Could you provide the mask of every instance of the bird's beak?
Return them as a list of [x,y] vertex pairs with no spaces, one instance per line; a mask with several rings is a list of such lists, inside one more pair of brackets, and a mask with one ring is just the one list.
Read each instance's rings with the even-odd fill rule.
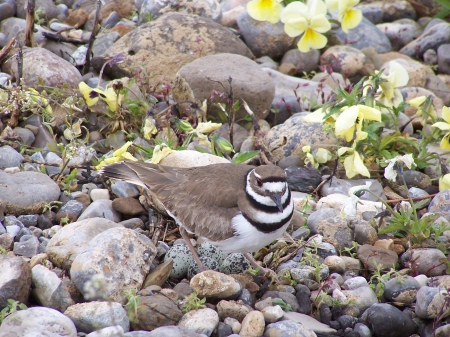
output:
[[270,196],[270,198],[274,201],[280,212],[283,212],[283,207],[281,199],[281,193],[275,193]]

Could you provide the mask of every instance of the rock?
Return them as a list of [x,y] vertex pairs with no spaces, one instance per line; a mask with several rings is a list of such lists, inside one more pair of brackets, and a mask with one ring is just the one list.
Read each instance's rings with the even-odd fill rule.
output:
[[206,153],[201,153],[197,151],[187,150],[182,151],[177,151],[169,155],[163,159],[160,163],[161,165],[175,167],[191,167],[204,166],[219,163],[230,163],[227,159],[216,156]]
[[416,301],[416,296],[417,292],[420,287],[419,282],[414,278],[410,276],[398,276],[400,277],[393,278],[384,283],[384,296],[387,300],[400,303],[407,305],[411,304]]
[[14,246],[13,250],[16,255],[18,255],[30,258],[38,253],[39,245],[39,241],[36,237],[32,236],[30,238],[29,236],[26,240],[22,240],[19,242],[14,242]]
[[267,56],[273,59],[276,59],[282,57],[292,44],[294,40],[294,38],[288,36],[284,30],[284,24],[280,21],[275,24],[272,24],[266,21],[259,21],[252,19],[247,12],[242,12],[237,18],[237,24],[247,45],[256,57]]
[[398,257],[396,253],[390,250],[384,249],[384,248],[367,245],[359,246],[357,253],[358,259],[372,271],[374,271],[380,268],[383,270],[389,270],[393,267],[395,269],[398,261]]
[[381,31],[388,37],[394,50],[399,50],[407,44],[414,40],[416,37],[420,35],[421,31],[420,25],[416,21],[409,19],[401,19],[396,21],[379,24],[378,23],[377,28]]
[[135,185],[134,185],[130,183],[118,180],[115,180],[111,185],[111,189],[114,195],[118,198],[128,197],[132,197],[135,198],[139,196],[139,192]]
[[[31,285],[31,269],[28,263],[20,257],[5,255],[0,255],[0,270],[2,270],[2,275],[0,279],[0,307],[5,308],[8,304],[8,298],[22,303],[28,303],[28,299]],[[2,326],[0,326],[0,331],[2,331]]]
[[[160,327],[174,325],[178,323],[183,315],[183,314],[175,302],[166,296],[159,294],[155,294],[151,296],[140,296],[137,308],[136,323],[132,323],[133,330],[153,330]],[[171,336],[171,334],[167,335],[155,335],[156,336]]]
[[56,215],[56,218],[58,222],[63,218],[68,218],[69,222],[75,222],[80,214],[81,214],[84,208],[84,206],[82,203],[75,200],[70,200],[65,204],[63,205]]
[[319,234],[323,236],[325,241],[332,244],[338,251],[346,247],[351,247],[353,235],[352,230],[347,225],[347,221],[340,216],[340,211],[328,208],[322,208],[312,213],[308,219],[308,226],[313,234]]
[[0,168],[5,168],[16,167],[20,165],[23,161],[24,159],[22,155],[15,150],[15,149],[8,145],[7,145],[0,147]]
[[83,212],[78,219],[79,221],[91,218],[102,217],[115,222],[119,222],[121,218],[120,213],[113,209],[112,204],[112,200],[104,199],[100,199],[91,203]]
[[284,53],[283,58],[282,56],[281,64],[287,63],[295,65],[296,71],[296,75],[302,76],[305,73],[309,73],[318,69],[319,63],[320,53],[318,50],[312,49],[306,53],[301,52],[297,49],[291,49]]
[[366,56],[360,50],[355,47],[344,45],[339,46],[333,46],[329,48],[322,54],[321,61],[321,65],[332,65],[333,70],[341,74],[346,77],[352,77],[359,73],[362,69],[366,61]]
[[[54,2],[53,1],[43,0],[38,0],[35,5],[36,9],[41,8],[43,13],[45,13],[45,20],[49,20],[52,19],[57,18],[59,12]],[[16,2],[17,10],[17,16],[20,18],[25,19],[27,14],[26,5],[27,2],[24,0],[19,0]]]
[[[26,25],[26,20],[14,17],[11,17],[1,21],[0,26],[0,30],[6,38],[5,40],[8,41],[14,37],[23,40],[24,33]],[[45,29],[40,26],[36,24],[33,28],[37,31],[33,34],[35,44],[40,44],[48,40],[43,36],[43,32],[50,32],[49,30]],[[12,74],[8,71],[8,72],[3,68],[3,71]]]
[[[23,77],[26,84],[31,86],[36,85],[36,86],[40,85],[41,81],[47,86],[54,87],[60,87],[65,84],[72,88],[78,88],[78,84],[82,79],[80,73],[73,65],[49,51],[43,48],[35,47],[23,51]],[[11,62],[4,63],[2,70],[8,73],[17,75],[17,61],[11,58]]]
[[124,197],[122,198],[118,198],[114,199],[112,203],[112,207],[118,212],[126,215],[133,216],[146,215],[147,213],[144,208],[138,200],[132,197]]
[[217,22],[221,19],[222,15],[221,7],[217,1],[213,0],[201,0],[193,2],[181,2],[174,6],[169,2],[160,0],[158,1],[144,0],[139,10],[139,17],[144,18],[151,15],[152,21],[167,13],[176,12],[185,14],[196,15],[210,19]]
[[160,327],[155,329],[143,336],[130,335],[130,337],[168,337],[166,336],[175,337],[204,337],[204,335],[199,334],[189,329],[184,327],[170,326],[163,326],[165,327]]
[[287,320],[269,324],[268,324],[264,332],[264,337],[274,337],[278,336],[293,337],[315,337],[317,336],[314,332],[307,328],[302,324],[298,322],[291,320]]
[[239,302],[233,301],[221,300],[217,305],[217,311],[219,315],[220,320],[224,320],[225,318],[230,317],[237,320],[237,321],[242,322],[243,318],[253,309],[246,305]]
[[257,337],[261,336],[264,332],[265,324],[264,317],[262,313],[258,311],[250,311],[244,318],[242,322],[242,326],[240,332],[240,336],[245,337]]
[[117,227],[122,228],[124,227],[104,218],[91,218],[88,219],[72,223],[65,226],[53,236],[47,246],[45,251],[48,255],[50,261],[55,265],[68,271],[73,261],[78,254],[88,248],[89,241],[99,234],[108,229]]
[[[127,50],[125,62],[105,68],[105,73],[114,78],[126,76],[133,77],[135,66],[143,66],[143,71],[150,73],[157,80],[162,77],[171,82],[180,68],[198,58],[208,55],[220,53],[229,53],[241,55],[252,58],[252,53],[239,38],[234,35],[231,31],[209,19],[197,16],[178,13],[167,13],[155,21],[140,26],[121,38],[110,48],[105,53],[101,58],[96,58],[92,60],[95,68],[99,70],[107,58]],[[178,37],[183,36],[182,42]],[[222,37],[217,40],[217,36]],[[144,65],[142,60],[146,60]]]
[[446,267],[440,263],[440,259],[445,259],[445,255],[439,249],[433,248],[426,248],[422,249],[415,249],[409,250],[402,255],[402,264],[409,264],[411,268],[414,268],[418,274],[423,274],[427,276],[437,276],[441,275],[445,273]]
[[[195,101],[200,107],[204,100],[210,97],[213,90],[220,93],[229,88],[228,78],[232,78],[231,84],[235,97],[240,97],[245,100],[258,117],[264,119],[267,115],[271,105],[274,95],[275,88],[273,83],[267,74],[262,70],[258,66],[255,62],[243,56],[227,53],[204,56],[180,68],[175,78],[172,93],[175,101]],[[208,115],[212,118],[220,121],[219,109],[211,104],[208,107]],[[247,114],[242,104],[235,116],[236,120],[243,119]],[[184,104],[178,107],[184,115],[193,113],[189,105]],[[214,81],[205,81],[205,77],[214,79]],[[221,63],[221,67],[216,66]],[[266,111],[264,115],[260,113]]]
[[[318,105],[325,103],[329,99],[332,94],[331,88],[327,85],[322,84],[317,82],[292,76],[289,76],[275,70],[268,68],[263,68],[264,71],[271,77],[275,84],[275,97],[272,106],[277,109],[280,109],[278,102],[283,99],[286,103],[287,101],[291,107],[290,114],[307,110]],[[298,97],[301,97],[301,107],[298,102]]]
[[21,172],[14,174],[8,174],[0,169],[0,203],[4,205],[6,213],[19,215],[24,214],[33,214],[40,213],[48,203],[59,200],[60,191],[59,186],[51,179],[47,175],[37,172]]
[[135,231],[124,228],[111,228],[99,234],[90,241],[84,251],[77,255],[72,264],[70,271],[71,279],[83,295],[85,299],[93,300],[102,299],[115,301],[121,303],[125,303],[127,299],[124,290],[140,288],[150,267],[152,261],[156,254],[156,249],[151,241],[146,236],[139,234]]
[[411,318],[411,317],[390,304],[382,303],[375,303],[363,313],[361,317],[366,323],[375,336],[394,337],[407,337],[415,333],[418,327]]
[[104,199],[110,200],[110,197],[108,189],[93,188],[89,193],[90,196],[93,202],[94,201]]
[[[376,195],[385,200],[387,198],[384,194],[382,185],[376,180],[372,179],[342,179],[334,178],[326,184],[324,184],[320,191],[321,195],[326,196],[337,193],[347,195],[348,197],[350,188],[357,186],[364,186],[364,188],[370,190]],[[360,200],[378,201],[378,199],[371,194],[367,192],[363,192],[358,196]],[[366,183],[370,183],[370,187],[369,185],[368,189]]]
[[296,297],[293,294],[285,292],[279,291],[268,291],[261,297],[261,301],[270,297],[273,299],[280,299],[286,303],[287,304],[291,306],[292,310],[293,311],[297,311],[299,307],[299,304]]
[[272,323],[277,321],[283,316],[284,312],[279,305],[275,305],[277,306],[269,306],[265,308],[262,310],[261,311],[264,317],[264,321],[268,323]]
[[75,304],[67,308],[67,310],[63,313],[70,318],[74,323],[78,332],[82,332],[89,333],[99,329],[105,328],[114,325],[120,326],[124,332],[128,332],[130,328],[130,323],[126,312],[122,305],[116,302],[104,302],[94,301],[83,303]]
[[440,22],[430,27],[429,24],[425,29],[421,35],[417,38],[409,43],[401,49],[400,48],[400,53],[410,56],[410,57],[421,58],[426,50],[431,49],[436,49],[443,44],[450,43],[450,35],[443,33],[449,28],[450,24],[446,22]]
[[448,43],[444,43],[446,44],[441,44],[437,49],[438,69],[439,72],[445,74],[450,74],[450,44]]
[[189,328],[197,333],[204,334],[210,336],[219,323],[219,317],[216,311],[209,308],[205,308],[203,309],[193,310],[187,313],[183,316],[178,324],[178,326]]
[[239,296],[242,288],[241,284],[232,277],[212,270],[207,270],[196,275],[191,279],[190,284],[191,288],[197,293],[199,297],[204,297],[222,299],[234,298]]
[[302,113],[295,114],[282,124],[272,127],[265,137],[264,142],[269,151],[269,159],[277,162],[286,157],[296,155],[301,155],[303,152],[302,147],[306,145],[311,145],[311,150],[321,147],[327,147],[330,151],[334,151],[333,147],[336,145],[335,141],[331,135],[323,131],[322,123],[310,123],[303,120],[303,118],[308,114]]
[[75,325],[70,319],[58,311],[56,310],[44,307],[34,307],[17,311],[11,314],[4,319],[0,327],[0,335],[8,335],[13,331],[18,336],[25,336],[29,335],[40,336],[47,336],[50,334],[62,336],[77,336],[77,331]]
[[360,50],[369,47],[375,48],[378,53],[382,53],[391,51],[392,49],[390,42],[387,36],[377,28],[374,24],[364,17],[361,22],[356,28],[350,30],[347,34],[340,28],[333,32],[335,35],[332,40],[334,39],[335,44],[345,45],[347,42],[345,41],[352,41],[351,47]]
[[315,189],[322,181],[322,177],[320,173],[317,169],[309,167],[303,167],[291,166],[285,169],[288,184],[291,191],[296,191],[308,193]]
[[[431,201],[428,207],[428,212],[440,215],[449,221],[450,221],[450,190],[444,190],[437,194]],[[1,174],[0,176],[0,184],[1,182]],[[0,190],[1,192],[1,188],[0,186]]]
[[41,305],[52,308],[57,310],[64,311],[70,306],[76,304],[67,286],[55,273],[44,266],[39,264],[38,264],[32,268],[33,294]]

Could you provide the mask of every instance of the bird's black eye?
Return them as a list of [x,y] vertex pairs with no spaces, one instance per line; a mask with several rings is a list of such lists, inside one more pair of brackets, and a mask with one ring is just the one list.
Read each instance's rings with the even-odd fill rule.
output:
[[260,187],[262,187],[263,183],[261,179],[257,178],[256,177],[257,185]]

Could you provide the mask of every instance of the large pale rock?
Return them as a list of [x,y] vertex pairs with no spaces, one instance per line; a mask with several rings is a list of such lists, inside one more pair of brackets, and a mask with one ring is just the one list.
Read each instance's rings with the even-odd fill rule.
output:
[[8,299],[12,299],[23,303],[27,303],[31,284],[31,270],[29,265],[22,257],[4,255],[0,255],[0,273],[0,307],[5,308],[8,304]]
[[10,174],[0,170],[0,204],[5,205],[5,213],[17,215],[28,214],[37,214],[41,213],[45,206],[52,201],[58,201],[60,194],[60,188],[53,180],[46,175],[39,172],[21,172],[14,174]]
[[210,19],[197,16],[178,13],[168,13],[150,23],[142,25],[124,36],[108,49],[102,57],[93,59],[93,66],[99,70],[107,58],[122,53],[125,58],[125,62],[105,68],[105,73],[112,77],[117,78],[125,76],[132,77],[137,67],[141,68],[156,81],[163,79],[171,82],[180,68],[200,57],[220,53],[231,53],[253,58],[252,53],[239,38],[228,29]]
[[145,236],[127,228],[113,228],[105,231],[95,237],[90,241],[86,250],[78,255],[73,262],[70,271],[71,278],[86,300],[96,300],[98,299],[115,301],[123,304],[128,300],[125,291],[129,289],[140,289],[145,277],[149,271],[151,263],[156,255],[156,249],[150,239]]
[[[274,97],[275,89],[274,83],[268,75],[258,67],[257,63],[243,56],[229,53],[223,54],[211,55],[200,58],[182,67],[179,71],[176,76],[172,93],[175,101],[195,101],[200,106],[203,101],[211,96],[213,90],[220,93],[224,93],[227,97],[230,87],[229,78],[232,78],[231,85],[235,99],[244,99],[259,118],[264,119],[270,110],[271,104]],[[208,115],[214,119],[219,120],[219,109],[211,104],[208,108]],[[242,104],[241,107],[236,113],[236,120],[243,119],[247,114]],[[178,108],[181,108],[185,114],[192,110],[188,104],[184,104]]]
[[[25,84],[29,86],[40,85],[40,81],[42,78],[44,85],[52,87],[60,87],[65,84],[72,88],[77,88],[79,83],[82,79],[81,75],[77,69],[70,63],[44,48],[31,48],[23,50],[23,77]],[[11,62],[3,63],[2,70],[7,73],[17,77],[18,75],[17,66],[17,62],[15,58],[11,58]]]
[[197,151],[187,150],[182,151],[177,151],[169,155],[163,159],[160,163],[161,165],[175,167],[182,167],[186,168],[191,167],[203,166],[220,163],[230,163],[227,159],[206,153],[201,153]]
[[112,221],[102,218],[90,218],[88,219],[72,223],[65,226],[53,236],[47,245],[45,251],[48,255],[49,260],[55,265],[68,271],[73,261],[79,253],[84,251],[88,247],[88,243],[96,236],[106,230],[117,227],[123,228],[123,226]]

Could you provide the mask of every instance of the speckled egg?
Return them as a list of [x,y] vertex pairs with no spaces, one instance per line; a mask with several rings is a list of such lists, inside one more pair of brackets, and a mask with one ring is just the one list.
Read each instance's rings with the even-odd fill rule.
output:
[[198,249],[198,255],[208,257],[213,259],[220,265],[221,265],[227,256],[227,254],[209,242],[206,241],[202,243]]
[[225,274],[235,274],[242,273],[248,269],[250,268],[250,264],[243,254],[239,253],[234,253],[229,255],[228,255],[223,262],[220,268],[220,271]]
[[186,276],[189,266],[193,260],[193,257],[187,245],[183,244],[178,244],[171,247],[167,253],[164,258],[164,263],[170,259],[174,260],[173,261],[173,267],[169,277],[180,279]]
[[[205,256],[199,256],[200,260],[208,270],[220,271],[219,270],[219,264],[212,258]],[[189,264],[187,275],[188,279],[190,279],[194,276],[199,273],[199,270],[197,264],[195,260],[194,260]]]

